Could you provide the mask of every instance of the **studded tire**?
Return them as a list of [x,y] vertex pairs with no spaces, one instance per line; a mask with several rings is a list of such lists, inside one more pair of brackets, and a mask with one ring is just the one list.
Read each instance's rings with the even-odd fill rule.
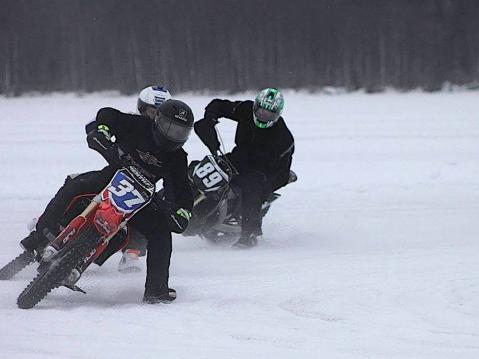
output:
[[78,266],[91,251],[98,245],[99,235],[95,228],[89,227],[60,252],[47,269],[37,275],[17,298],[17,304],[20,309],[28,309],[32,308],[48,295],[52,290],[61,286],[64,281],[70,274],[73,269]]
[[34,252],[29,251],[25,251],[20,254],[15,258],[7,264],[4,267],[0,268],[0,280],[8,280],[10,279],[30,264],[35,261],[35,256]]

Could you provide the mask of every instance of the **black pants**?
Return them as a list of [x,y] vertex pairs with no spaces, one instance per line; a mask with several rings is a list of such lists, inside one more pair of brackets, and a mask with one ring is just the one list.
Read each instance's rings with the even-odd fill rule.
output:
[[253,234],[262,235],[262,219],[261,210],[262,204],[268,197],[272,191],[271,186],[269,183],[265,174],[259,171],[241,173],[233,179],[232,185],[239,187],[241,191],[241,214],[242,218],[241,229],[241,235],[248,235]]
[[[159,212],[151,206],[147,205],[130,220],[129,224],[145,236],[148,242],[147,247],[148,251],[147,260],[147,274],[145,288],[149,293],[162,292],[168,287],[169,269],[172,246],[172,237],[165,217],[163,213]],[[49,203],[39,220],[37,226],[37,230],[41,231],[44,227],[54,230],[58,227],[58,221],[62,216],[66,208],[74,197],[86,193],[99,193],[108,183],[116,170],[111,167],[105,167],[103,170],[84,173],[73,178],[67,178],[64,184]]]
[[78,176],[68,176],[62,186],[48,204],[43,214],[41,215],[37,224],[37,229],[41,232],[43,228],[47,228],[56,235],[58,233],[59,221],[67,207],[73,199],[75,197],[84,194],[96,194],[106,185],[113,175],[115,171],[112,167],[107,167],[100,171],[92,171],[77,175]]

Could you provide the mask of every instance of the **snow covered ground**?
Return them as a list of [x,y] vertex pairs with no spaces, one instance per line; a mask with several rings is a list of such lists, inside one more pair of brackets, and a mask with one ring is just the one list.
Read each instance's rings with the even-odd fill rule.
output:
[[[223,246],[212,246],[197,238],[175,237],[170,284],[179,291],[175,304],[154,306],[142,304],[144,273],[124,275],[117,272],[118,254],[101,268],[92,266],[78,284],[89,293],[85,295],[59,288],[32,310],[17,310],[15,299],[35,273],[31,267],[10,281],[0,281],[0,358],[345,358],[479,358],[479,92],[425,94],[417,92],[406,94],[354,94],[334,96],[287,92],[285,118],[297,140],[293,169],[299,174],[299,181],[280,191],[285,196],[276,202],[264,224],[265,238],[256,249],[240,251]],[[134,109],[136,98],[99,94],[80,97],[61,95],[12,99],[0,98],[0,189],[0,227],[2,231],[1,266],[19,253],[18,240],[26,235],[25,222],[40,213],[67,174],[102,167],[103,160],[86,146],[82,127],[102,106],[112,106],[126,111]],[[198,119],[211,96],[185,95],[182,99],[190,103]],[[195,136],[186,146],[191,159],[201,158],[207,152]],[[234,127],[225,120],[220,126],[227,148],[231,148]],[[233,98],[253,97],[249,94]]]

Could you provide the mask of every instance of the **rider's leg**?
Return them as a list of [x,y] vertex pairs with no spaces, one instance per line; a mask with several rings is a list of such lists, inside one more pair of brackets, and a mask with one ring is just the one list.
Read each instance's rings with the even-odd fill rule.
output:
[[68,176],[63,185],[58,191],[49,203],[43,213],[39,218],[35,230],[31,234],[21,241],[21,245],[27,250],[35,250],[46,245],[50,239],[48,237],[57,235],[60,230],[60,220],[64,212],[69,204],[75,196],[85,193],[95,193],[101,190],[109,181],[113,173],[113,169],[107,167],[100,171],[92,171],[74,177]]
[[142,234],[131,226],[130,225],[129,232],[129,240],[127,245],[124,249],[122,257],[118,265],[118,270],[123,273],[138,272],[142,270],[142,264],[139,258],[146,254],[146,250],[147,244],[146,239],[143,234]]
[[271,191],[271,188],[265,174],[258,171],[248,173],[239,175],[235,180],[235,184],[241,188],[241,213],[242,217],[241,236],[239,241],[237,242],[238,246],[242,246],[243,242],[247,246],[254,246],[257,242],[257,237],[262,234],[262,227],[261,208],[262,204]]
[[147,206],[132,218],[130,224],[143,234],[147,240],[147,271],[145,287],[144,301],[148,303],[168,302],[176,299],[176,292],[168,287],[170,259],[172,250],[172,237],[168,224],[164,215],[158,212],[151,206]]

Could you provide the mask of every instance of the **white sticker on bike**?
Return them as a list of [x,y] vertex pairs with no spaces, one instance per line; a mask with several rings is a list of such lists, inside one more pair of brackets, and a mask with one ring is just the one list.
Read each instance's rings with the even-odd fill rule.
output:
[[196,169],[195,174],[201,179],[202,179],[203,184],[208,188],[210,188],[217,184],[221,182],[223,178],[222,177],[220,173],[216,171],[214,166],[210,163],[209,162]]
[[212,172],[208,177],[203,179],[202,181],[204,185],[208,188],[210,188],[217,184],[221,182],[223,178],[222,177],[218,172]]

